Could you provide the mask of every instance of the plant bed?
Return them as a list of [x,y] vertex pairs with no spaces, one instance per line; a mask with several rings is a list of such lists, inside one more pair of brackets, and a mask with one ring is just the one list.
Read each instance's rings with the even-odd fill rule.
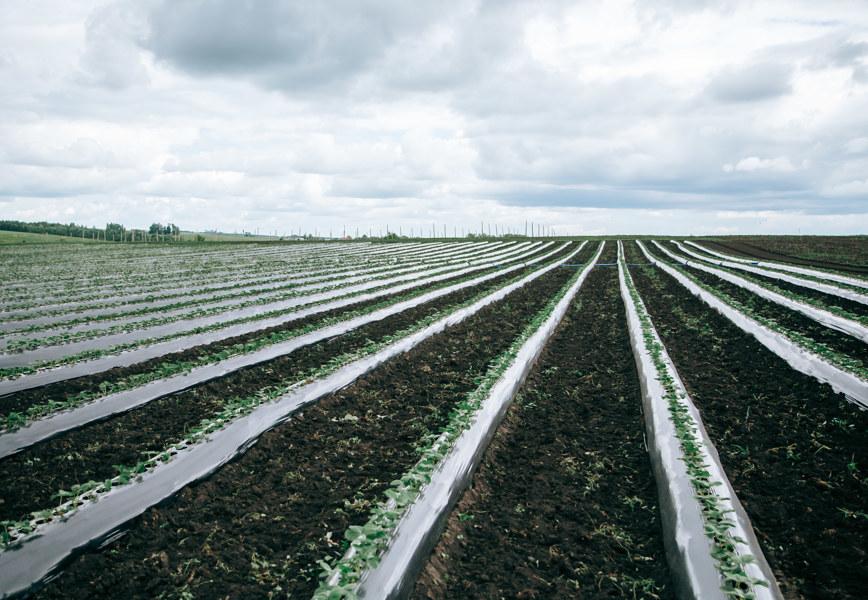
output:
[[453,404],[475,386],[491,359],[504,349],[557,290],[575,274],[570,269],[555,269],[459,324],[417,346],[263,435],[255,446],[207,480],[185,488],[180,494],[137,519],[128,534],[104,552],[86,555],[40,594],[46,597],[86,597],[191,593],[205,597],[266,597],[269,592],[298,598],[311,594],[317,586],[318,560],[325,554],[341,555],[340,535],[350,525],[365,521],[368,509],[390,482],[417,461],[416,446],[426,433],[442,427]]
[[[200,366],[214,363],[232,356],[246,354],[299,336],[312,330],[343,321],[465,281],[496,272],[496,268],[446,279],[423,287],[413,289],[385,298],[379,297],[294,320],[282,325],[191,348],[185,351],[166,355],[127,367],[119,367],[94,375],[70,379],[46,386],[21,391],[0,399],[0,416],[5,416],[6,428],[19,427],[29,420],[60,410],[73,407],[113,393],[136,388],[147,383],[189,371]],[[519,271],[503,274],[477,286],[476,290],[491,289],[538,267],[528,267]],[[556,260],[569,249],[553,254],[549,260]]]
[[[235,309],[336,288],[355,283],[434,269],[446,269],[454,265],[471,261],[475,264],[496,260],[516,253],[510,246],[484,255],[465,260],[459,254],[443,256],[427,261],[415,261],[407,266],[381,263],[371,266],[354,266],[327,272],[319,272],[316,277],[309,280],[301,273],[280,281],[254,286],[242,286],[238,289],[222,293],[183,295],[168,301],[149,302],[142,306],[117,310],[95,310],[80,309],[84,314],[60,310],[57,315],[43,318],[30,318],[30,322],[14,329],[7,329],[3,336],[32,336],[38,332],[43,332],[31,339],[36,342],[57,336],[55,330],[63,328],[65,334],[74,333],[80,337],[96,332],[131,326],[144,327],[149,322],[161,322],[168,317],[179,318],[189,318],[201,313],[207,314],[213,311]],[[95,325],[103,321],[110,321],[115,324],[97,331]],[[152,318],[154,312],[159,312],[158,318]]]
[[724,281],[715,275],[676,262],[655,247],[648,247],[653,256],[688,276],[698,284],[710,290],[738,310],[758,320],[811,351],[826,358],[835,365],[852,373],[863,379],[868,378],[868,345],[853,337],[824,326],[817,322],[797,312],[760,297],[752,292],[733,284]]
[[786,363],[699,300],[657,267],[630,267],[630,272],[662,339],[701,415],[727,474],[754,527],[765,554],[787,598],[859,598],[866,585],[866,555],[863,549],[868,530],[868,478],[864,469],[868,458],[868,414],[814,379],[791,369]]
[[[868,305],[810,287],[799,285],[773,277],[725,266],[719,264],[720,260],[710,256],[703,257],[713,264],[706,265],[741,278],[770,290],[790,299],[827,311],[844,318],[856,321],[863,325],[868,325]],[[683,252],[677,245],[670,242],[663,242],[662,245],[675,254],[685,259],[700,263],[695,258]]]
[[[179,394],[160,398],[129,412],[63,434],[25,449],[0,461],[0,478],[6,482],[0,506],[0,520],[18,520],[31,512],[48,508],[59,501],[51,499],[58,492],[89,481],[102,481],[115,475],[118,470],[115,465],[134,467],[152,453],[158,453],[180,440],[203,420],[219,412],[228,403],[244,397],[257,401],[260,390],[284,387],[319,375],[324,367],[332,368],[388,342],[397,334],[453,311],[458,307],[503,286],[506,280],[463,289],[433,301],[366,325],[342,335],[299,349],[295,352],[271,361],[237,371],[225,377],[207,382]],[[513,275],[510,280],[522,277]]]
[[[296,320],[300,317],[298,313],[306,311],[319,312],[323,305],[339,306],[353,304],[373,294],[384,296],[422,285],[459,275],[459,271],[467,271],[471,268],[401,283],[396,282],[355,290],[335,298],[333,293],[307,303],[307,308],[301,308],[301,304],[297,302],[270,312],[252,314],[229,322],[213,319],[213,323],[190,330],[172,326],[158,337],[145,338],[118,345],[107,345],[117,342],[104,339],[88,342],[92,348],[51,360],[46,357],[39,358],[40,352],[35,352],[38,362],[32,362],[34,355],[27,357],[17,356],[17,362],[25,366],[0,368],[0,375],[11,379],[31,374],[44,385],[52,381],[71,378],[66,373],[71,370],[81,376],[105,370],[112,367],[129,365],[143,360],[142,354],[149,359],[196,345],[212,342]],[[517,264],[529,262],[528,258],[537,255],[536,261],[553,254],[557,250],[546,252],[531,252],[523,259],[515,260]],[[54,353],[65,351],[62,347],[46,350]],[[22,384],[12,382],[9,387],[15,389]],[[478,273],[485,271],[480,267]],[[61,366],[66,369],[54,369]]]
[[[644,443],[639,386],[626,328],[616,269],[594,268],[491,443],[472,485],[450,517],[446,529],[417,582],[414,598],[674,597],[665,561],[654,480]],[[615,263],[615,244],[609,244],[600,262]]]
[[868,276],[868,267],[863,260],[848,258],[865,254],[863,252],[853,253],[865,244],[865,240],[850,238],[842,240],[843,244],[839,243],[830,248],[811,250],[811,240],[799,241],[784,241],[778,244],[771,238],[747,240],[731,239],[724,241],[701,240],[703,244],[716,251],[745,258],[787,263],[800,266],[813,267],[864,277]]
[[[372,276],[360,275],[327,282],[291,287],[284,291],[257,293],[234,300],[212,303],[208,302],[180,309],[159,311],[156,315],[150,312],[136,317],[113,318],[104,323],[90,319],[83,319],[75,324],[69,323],[53,324],[35,331],[9,332],[6,337],[4,353],[13,355],[27,353],[36,360],[49,360],[112,344],[126,344],[164,335],[174,335],[184,330],[213,326],[220,326],[283,309],[302,306],[328,298],[333,298],[363,290],[371,290],[396,283],[457,270],[454,266],[436,266],[432,268],[422,265],[411,270],[379,271]],[[76,350],[67,352],[63,347],[74,345]]]

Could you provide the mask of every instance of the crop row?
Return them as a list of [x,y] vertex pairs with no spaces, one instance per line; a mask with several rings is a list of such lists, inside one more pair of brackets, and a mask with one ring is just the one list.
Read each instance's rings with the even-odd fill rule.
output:
[[271,305],[290,299],[378,280],[395,281],[398,275],[420,275],[431,274],[459,266],[467,266],[496,259],[500,260],[519,252],[521,248],[511,249],[469,258],[463,256],[451,257],[402,268],[379,268],[372,270],[355,270],[342,275],[317,279],[315,283],[301,281],[274,286],[264,289],[244,290],[222,297],[214,295],[196,300],[187,300],[168,305],[149,306],[125,313],[104,315],[95,317],[75,317],[64,322],[30,326],[18,332],[9,330],[4,336],[7,351],[31,350],[43,346],[72,343],[76,341],[120,333],[237,310],[253,306],[263,306],[265,311]]
[[[9,488],[0,502],[0,517],[12,548],[0,553],[1,592],[37,586],[39,597],[145,595],[151,597],[291,596],[322,598],[385,597],[394,593],[422,598],[596,595],[700,598],[858,597],[864,587],[864,560],[856,551],[866,534],[866,414],[776,344],[798,340],[806,364],[835,362],[814,352],[827,327],[744,286],[680,262],[679,246],[625,244],[620,259],[616,244],[537,248],[533,259],[450,277],[387,301],[383,296],[302,317],[270,333],[192,350],[185,365],[162,362],[189,375],[226,361],[281,347],[276,355],[194,384],[185,391],[168,389],[103,421],[85,422],[0,456],[0,476]],[[157,374],[158,361],[140,371],[91,375],[0,399],[20,403],[20,410],[40,406],[41,393],[58,403],[33,424],[82,413],[106,399],[150,384],[164,385],[180,371]],[[85,550],[59,577],[44,585],[38,582],[82,545],[103,540],[123,524],[126,534],[104,550]],[[836,348],[841,358],[861,360],[858,345]],[[146,373],[156,377],[143,385],[134,376]]]
[[232,284],[264,277],[272,279],[277,275],[291,276],[301,272],[322,272],[344,270],[360,266],[390,264],[416,261],[444,252],[456,252],[459,248],[445,249],[433,246],[426,248],[414,249],[411,253],[399,256],[384,255],[377,251],[362,253],[356,248],[345,248],[338,252],[333,247],[326,256],[312,250],[306,254],[301,254],[294,259],[260,264],[250,263],[240,260],[229,268],[221,265],[211,265],[198,271],[181,270],[174,276],[163,267],[146,271],[134,270],[128,276],[115,273],[104,282],[96,281],[78,276],[68,289],[52,290],[39,287],[26,293],[19,293],[3,306],[10,310],[18,310],[34,306],[74,305],[96,300],[114,297],[121,299],[158,293],[163,290],[194,289],[221,284]]
[[[308,313],[331,309],[339,305],[369,299],[375,294],[386,295],[411,287],[434,282],[452,276],[493,267],[497,259],[487,263],[484,258],[468,267],[460,264],[367,281],[291,297],[285,300],[264,304],[257,304],[231,311],[222,311],[186,320],[168,318],[167,322],[142,329],[114,332],[102,337],[0,356],[1,373],[13,376],[63,365],[92,365],[97,362],[106,362],[105,357],[118,356],[117,360],[109,360],[113,366],[128,364],[145,354],[149,358],[191,345],[215,341],[270,327],[293,320]],[[527,255],[510,257],[518,263]],[[526,254],[531,254],[539,248],[532,248]]]
[[[481,343],[486,349],[493,343],[492,339],[501,339],[505,341],[509,339],[511,327],[521,327],[522,319],[530,318],[530,314],[525,315],[526,311],[534,312],[531,307],[545,302],[546,298],[551,294],[545,290],[551,290],[552,285],[560,287],[564,277],[569,277],[570,272],[562,269],[553,269],[548,267],[530,275],[531,279],[525,278],[526,283],[518,282],[512,285],[510,289],[497,292],[495,297],[481,304],[482,300],[478,300],[473,304],[480,306],[469,313],[464,318],[472,322],[467,325],[455,325],[448,330],[449,333],[436,337],[441,345],[444,339],[454,339],[454,343],[462,344],[473,343],[477,348]],[[241,373],[238,385],[243,386],[254,386],[261,391],[264,382],[263,377],[269,374],[272,380],[283,372],[295,378],[298,374],[298,370],[286,364],[280,366],[273,364],[268,368],[264,367],[256,370],[258,371],[245,377]],[[462,333],[475,330],[473,328],[481,317],[474,316],[476,312],[484,311],[487,316],[492,310],[508,312],[500,316],[504,317],[509,313],[513,316],[504,319],[496,318],[492,320],[491,324],[497,323],[496,334],[492,331],[493,338],[488,335],[483,335],[481,330],[479,336],[471,336],[472,340]],[[466,372],[466,360],[474,355],[473,353],[465,354],[452,352],[445,356],[439,353],[441,361],[445,359],[453,361],[456,376],[462,381],[472,382],[472,373]],[[350,332],[352,333],[336,338],[343,343],[350,344],[353,333],[357,333],[355,342],[356,348],[364,348],[370,345],[371,331]],[[310,365],[316,365],[317,370],[323,366],[323,352],[327,353],[332,351],[329,344],[320,344],[319,356],[314,349]],[[379,324],[381,330],[380,337],[395,334],[395,324],[394,319],[388,319]],[[222,381],[211,394],[219,401],[219,396],[226,396],[228,382]],[[109,461],[115,459],[109,458],[110,453],[104,448],[93,456],[94,461]],[[110,491],[99,505],[92,505],[98,510],[103,510],[111,495],[116,492],[117,488]],[[484,308],[488,303],[505,295],[510,291],[509,302],[499,301],[491,304],[491,308]],[[425,385],[424,379],[419,379],[419,372],[407,373],[413,376],[420,385]],[[150,407],[158,405],[150,402],[145,409],[134,411],[129,415],[135,415],[143,410],[157,410]],[[190,410],[191,406],[180,408],[175,408],[175,414],[186,414],[186,410]],[[161,427],[166,427],[166,418],[158,418],[153,423],[159,423]],[[418,394],[414,397],[421,399],[428,397],[432,392],[430,388],[427,393]],[[215,450],[213,440],[206,452],[210,455]],[[484,364],[485,360],[483,355],[473,359],[475,365],[477,360]],[[130,428],[130,434],[138,435],[140,428]],[[134,444],[129,450],[135,453],[141,450]],[[442,394],[446,394],[450,384],[444,382],[445,388]],[[409,318],[408,315],[399,314],[394,318]],[[485,352],[496,352],[496,345],[490,348]],[[16,460],[19,455],[15,455],[6,460]],[[566,255],[560,262],[567,260],[572,255]],[[86,445],[76,446],[81,450],[86,449]],[[88,507],[84,507],[79,514],[84,514]],[[256,448],[262,447],[264,442],[260,441]],[[202,404],[201,400],[197,398],[196,405]],[[96,439],[103,439],[104,435],[98,435]],[[504,326],[504,323],[514,323],[514,325]],[[353,378],[358,377],[359,373],[354,373]],[[293,419],[287,425],[297,422]],[[225,430],[229,435],[231,428]],[[179,458],[176,463],[183,464]],[[384,338],[384,343],[391,341]],[[229,394],[233,393],[230,385]],[[342,418],[344,412],[337,416]],[[243,457],[245,461],[249,453]],[[489,318],[483,319],[489,323]],[[389,411],[380,414],[387,415]],[[178,429],[183,431],[183,425]],[[431,319],[436,315],[429,315]],[[148,481],[147,477],[142,485]],[[438,327],[442,329],[445,324]],[[171,461],[167,466],[173,465]],[[274,386],[268,389],[274,390]],[[346,421],[352,422],[352,418]],[[116,439],[114,435],[110,439]],[[426,343],[420,339],[419,342]],[[336,373],[341,371],[340,367]],[[155,474],[161,470],[157,469]],[[468,331],[467,327],[472,327]],[[515,313],[516,309],[520,312]],[[190,405],[189,401],[185,404]]]

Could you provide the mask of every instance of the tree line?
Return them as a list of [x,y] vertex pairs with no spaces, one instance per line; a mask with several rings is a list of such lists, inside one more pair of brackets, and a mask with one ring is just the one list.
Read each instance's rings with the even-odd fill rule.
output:
[[30,233],[57,235],[87,239],[122,242],[168,242],[181,241],[181,232],[179,227],[172,223],[165,224],[154,223],[146,230],[132,228],[128,229],[117,223],[109,223],[103,228],[90,227],[73,223],[68,224],[45,222],[26,222],[10,220],[0,220],[0,230]]

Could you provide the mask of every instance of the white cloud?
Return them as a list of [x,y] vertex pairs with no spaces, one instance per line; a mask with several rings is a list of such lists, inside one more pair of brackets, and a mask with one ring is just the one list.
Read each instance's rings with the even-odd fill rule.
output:
[[788,173],[796,170],[788,157],[780,157],[764,159],[754,156],[741,159],[735,164],[728,163],[723,166],[724,172],[750,172],[762,170],[783,173]]
[[868,87],[858,79],[868,65],[868,14],[854,5],[775,0],[761,3],[618,0],[603,9],[592,3],[544,2],[408,2],[367,0],[349,9],[341,2],[290,5],[274,0],[245,4],[223,0],[126,0],[65,3],[43,0],[0,6],[0,218],[79,219],[98,224],[109,218],[140,226],[159,218],[190,227],[234,229],[339,226],[343,222],[429,227],[432,221],[455,227],[495,218],[515,225],[530,217],[575,232],[625,231],[631,223],[710,230],[709,218],[745,231],[804,226],[816,215],[817,227],[867,228],[864,182],[868,166]]

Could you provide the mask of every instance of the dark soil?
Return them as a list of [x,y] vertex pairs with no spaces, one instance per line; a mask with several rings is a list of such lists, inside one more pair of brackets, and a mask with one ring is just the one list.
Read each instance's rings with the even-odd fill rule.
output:
[[[714,265],[717,268],[722,269],[749,280],[753,280],[762,285],[771,285],[785,291],[807,298],[816,300],[828,307],[836,307],[858,316],[868,316],[868,305],[813,289],[784,281],[775,278]],[[688,255],[683,254],[674,244],[664,243],[668,250],[690,260],[695,260]],[[707,255],[710,260],[720,260],[715,257]]]
[[[464,598],[673,598],[673,590],[665,560],[654,478],[644,443],[640,390],[618,286],[617,269],[601,267],[591,273],[496,434],[469,489],[451,515],[445,531],[418,580],[413,597],[417,599]],[[613,243],[602,261],[615,262]]]
[[[785,329],[799,333],[828,348],[860,361],[863,366],[868,366],[868,345],[856,338],[827,327],[795,311],[760,297],[750,291],[725,281],[714,275],[689,266],[678,264],[679,268],[689,273],[705,284],[724,293],[749,307],[759,315],[772,320]],[[655,256],[667,263],[674,264],[673,260],[658,251]]]
[[188,591],[200,598],[266,598],[272,595],[309,598],[318,583],[318,559],[343,554],[342,536],[349,525],[365,523],[370,509],[393,479],[404,473],[419,458],[414,448],[424,434],[442,427],[452,406],[474,388],[489,362],[507,347],[528,322],[575,272],[570,269],[556,269],[457,325],[391,361],[337,393],[327,397],[261,437],[256,445],[205,481],[192,485],[135,520],[126,536],[101,553],[86,554],[40,593],[41,597],[85,598],[178,595]]
[[[862,275],[868,275],[868,265],[851,263],[843,259],[836,260],[800,257],[791,251],[789,252],[776,251],[768,248],[764,248],[756,243],[737,240],[719,241],[707,241],[703,240],[702,243],[710,248],[719,252],[755,259],[774,261],[788,263],[795,265],[821,268]],[[863,240],[862,245],[866,244]]]
[[217,412],[229,398],[248,396],[260,389],[298,381],[331,359],[362,348],[371,341],[380,340],[438,311],[461,304],[480,293],[503,284],[498,278],[480,286],[467,288],[335,337],[302,348],[271,361],[237,371],[173,395],[160,398],[132,410],[60,435],[0,460],[0,481],[4,482],[0,495],[0,520],[22,518],[31,512],[46,508],[59,501],[51,499],[59,490],[91,480],[101,481],[116,474],[115,465],[133,465],[180,439],[203,419]]
[[868,583],[868,554],[865,542],[868,537],[868,412],[861,411],[828,386],[798,372],[704,304],[660,269],[636,266],[630,270],[656,327],[699,410],[727,473],[754,526],[766,556],[787,598],[864,598]]
[[[300,330],[356,310],[360,310],[383,302],[384,297],[356,303],[299,319],[277,326],[253,332],[212,343],[193,347],[184,351],[165,355],[126,367],[118,367],[96,374],[67,380],[40,387],[11,394],[0,398],[0,412],[7,414],[11,412],[24,412],[32,405],[53,400],[62,402],[74,397],[81,392],[98,390],[101,383],[120,381],[131,376],[152,371],[163,365],[197,360],[202,357],[219,352],[237,344],[241,344],[264,338],[278,332]],[[395,302],[417,295],[419,290],[410,290],[390,298]],[[467,276],[460,276],[440,282],[447,285],[458,281]],[[501,282],[515,276],[514,273],[496,279],[492,283]],[[479,271],[478,276],[490,271]]]

